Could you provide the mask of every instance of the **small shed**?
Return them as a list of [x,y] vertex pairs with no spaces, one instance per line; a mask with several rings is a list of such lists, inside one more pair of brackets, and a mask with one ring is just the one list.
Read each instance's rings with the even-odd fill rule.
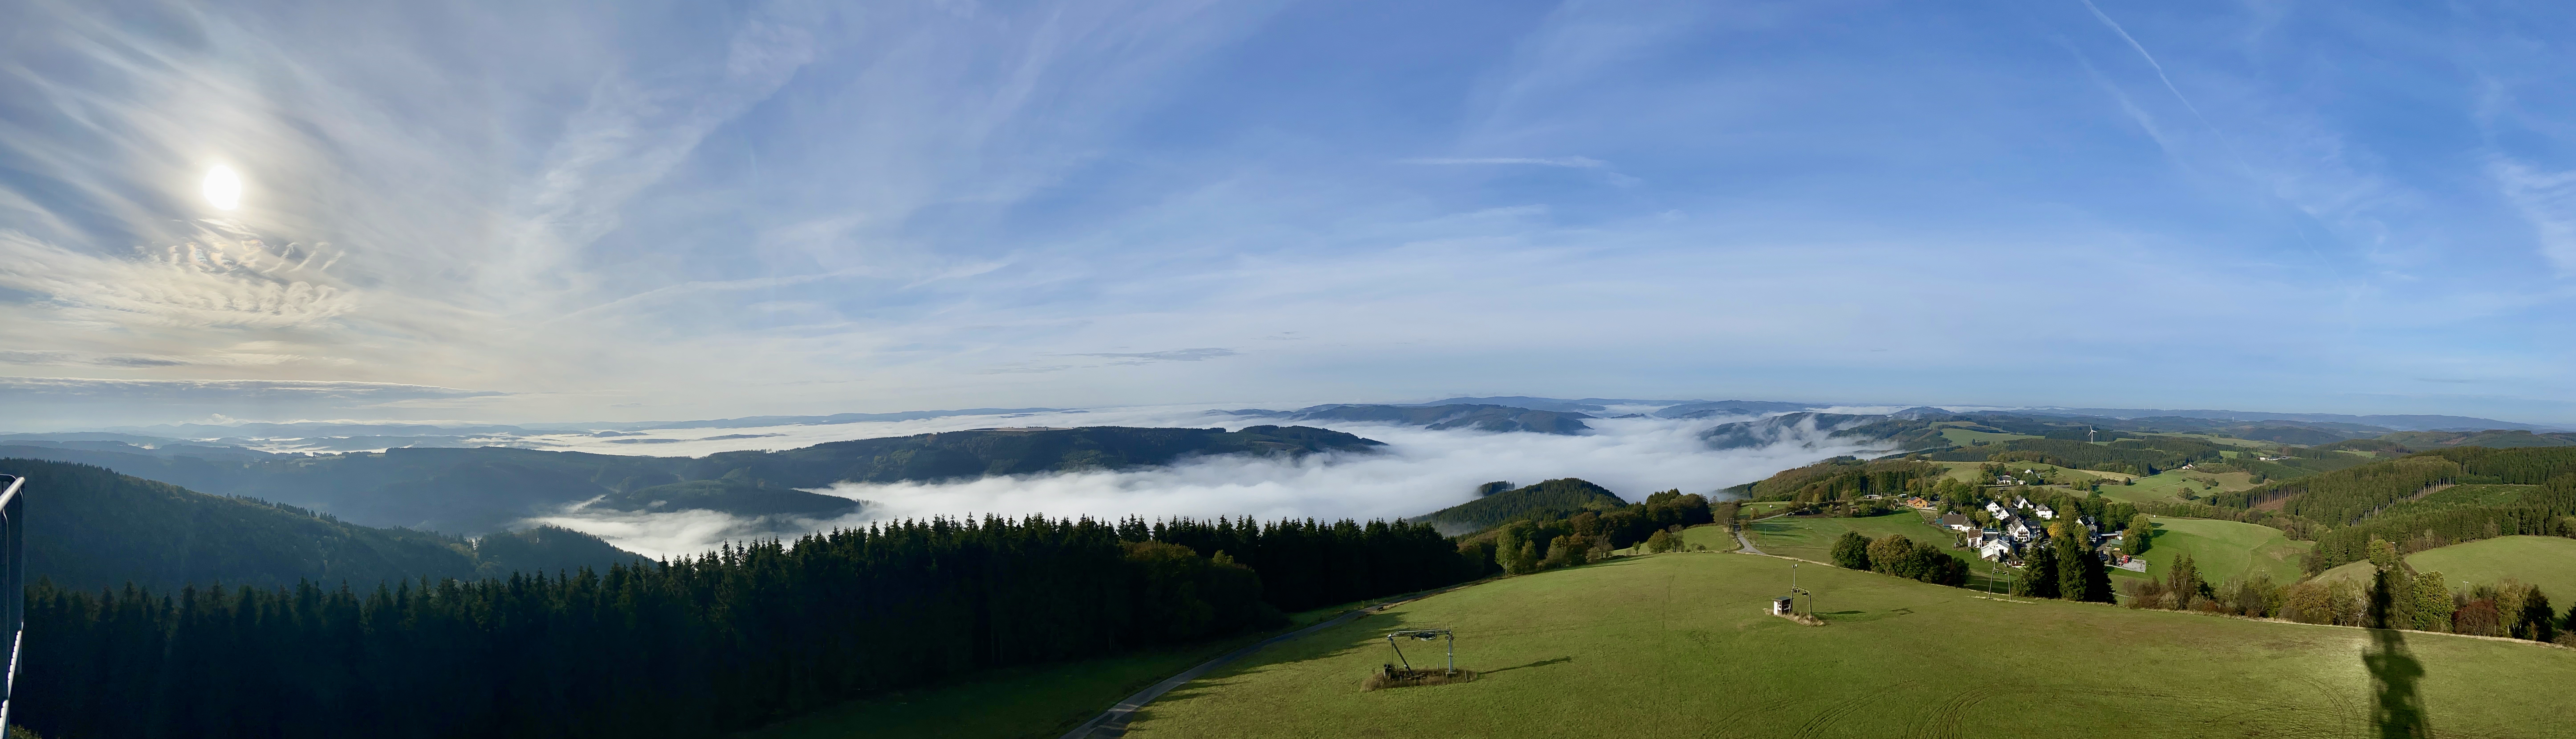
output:
[[1792,613],[1793,609],[1793,597],[1784,596],[1773,599],[1771,611],[1773,615],[1788,615]]

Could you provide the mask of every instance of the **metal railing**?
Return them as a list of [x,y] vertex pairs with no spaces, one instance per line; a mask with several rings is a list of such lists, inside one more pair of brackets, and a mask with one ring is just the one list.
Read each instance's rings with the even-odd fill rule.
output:
[[22,493],[25,477],[0,475],[6,483],[5,491],[0,491],[0,629],[6,629],[9,641],[5,672],[0,670],[0,734],[6,734],[17,669],[20,663],[24,607],[24,497]]

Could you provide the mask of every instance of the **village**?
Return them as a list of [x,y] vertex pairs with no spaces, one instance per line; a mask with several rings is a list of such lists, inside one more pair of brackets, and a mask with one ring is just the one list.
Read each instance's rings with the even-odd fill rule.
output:
[[2142,573],[2147,570],[2147,561],[2128,555],[2127,532],[2115,528],[2106,533],[2104,523],[2095,517],[2071,511],[2062,512],[2044,502],[2033,502],[2029,497],[2007,491],[2039,481],[2037,469],[2022,469],[2022,477],[1997,473],[1992,484],[1981,486],[1984,499],[1982,506],[1964,505],[1975,501],[1952,501],[1917,495],[1904,498],[1905,506],[1928,513],[1939,513],[1935,524],[1958,535],[1954,547],[1973,550],[1984,560],[2015,567],[2022,566],[2021,557],[2034,540],[2051,538],[2051,525],[2066,525],[2065,533],[2083,532],[2086,548],[2098,556],[2107,566]]

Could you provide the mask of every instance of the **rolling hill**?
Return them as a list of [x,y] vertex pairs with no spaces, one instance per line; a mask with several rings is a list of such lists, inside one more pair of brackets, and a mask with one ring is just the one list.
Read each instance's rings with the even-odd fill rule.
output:
[[63,587],[90,591],[133,583],[167,593],[185,584],[272,587],[307,580],[330,586],[345,582],[363,590],[396,579],[495,577],[518,571],[552,571],[644,561],[595,537],[554,527],[495,533],[476,540],[401,529],[358,526],[290,506],[204,494],[91,466],[38,460],[0,459],[0,472],[27,476],[27,577],[49,579]]
[[1408,520],[1431,523],[1444,534],[1454,536],[1484,530],[1529,513],[1546,510],[1565,511],[1595,510],[1606,511],[1626,506],[1627,502],[1608,490],[1590,482],[1574,478],[1563,478],[1505,491],[1486,494],[1475,500]]
[[[1418,600],[1275,647],[1188,683],[1145,709],[1128,729],[1131,737],[1481,736],[1504,737],[2140,736],[2144,737],[2408,735],[2429,723],[2446,734],[2526,736],[2561,719],[2558,702],[2525,699],[2529,686],[2576,680],[2576,655],[2544,646],[2440,635],[2244,620],[2056,601],[2028,602],[1811,564],[1796,573],[1828,625],[1811,628],[1765,614],[1770,598],[1788,590],[1790,562],[1760,556],[1692,553],[1648,556],[1495,581]],[[1359,681],[1395,657],[1382,635],[1395,628],[1453,628],[1459,666],[1481,673],[1471,682],[1362,692]],[[1437,642],[1404,649],[1415,666],[1440,660]]]
[[[1349,434],[1307,427],[1253,426],[1241,430],[1107,427],[1052,429],[990,429],[828,443],[794,450],[726,452],[701,458],[627,456],[505,448],[398,448],[377,452],[321,455],[279,454],[210,458],[181,454],[167,456],[63,447],[0,446],[0,455],[88,464],[209,493],[252,497],[326,512],[353,523],[472,534],[503,530],[520,520],[593,499],[683,482],[730,479],[747,484],[697,489],[689,498],[693,507],[749,515],[775,513],[783,494],[753,492],[768,488],[812,488],[842,481],[895,482],[1162,465],[1197,456],[1243,454],[1295,456],[1327,451],[1365,452],[1383,444]],[[831,501],[807,499],[801,505],[821,506]]]

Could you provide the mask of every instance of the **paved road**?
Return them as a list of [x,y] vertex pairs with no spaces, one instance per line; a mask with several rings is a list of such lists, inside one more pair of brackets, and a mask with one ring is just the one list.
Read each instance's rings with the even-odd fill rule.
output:
[[1299,638],[1402,603],[1455,589],[1461,584],[1354,610],[1328,620],[1239,649],[1196,666],[1130,696],[1106,711],[1063,735],[1060,739],[1112,739],[1123,736],[1134,713],[1166,693],[1228,663],[1278,643]]
[[1734,534],[1739,543],[1742,552],[1755,554],[1766,554],[1753,545],[1747,537],[1743,530],[1739,529]]
[[1739,543],[1742,552],[1760,555],[1766,554],[1753,545],[1749,539],[1746,532],[1750,530],[1751,524],[1772,518],[1777,518],[1788,514],[1782,513],[1750,521],[1742,528],[1737,529],[1734,534]]

